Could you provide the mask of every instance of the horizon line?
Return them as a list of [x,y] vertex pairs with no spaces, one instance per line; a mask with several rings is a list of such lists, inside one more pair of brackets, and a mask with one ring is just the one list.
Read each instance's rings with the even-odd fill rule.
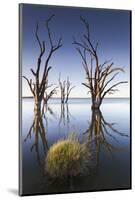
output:
[[[91,99],[91,97],[71,97],[68,99]],[[119,99],[117,98],[121,99],[119,98],[125,98],[129,99],[131,97],[106,97],[103,99],[113,99],[111,98],[117,99],[115,98]],[[20,98],[35,98],[32,96],[23,96]],[[59,97],[53,97],[49,100],[54,99],[62,99]]]

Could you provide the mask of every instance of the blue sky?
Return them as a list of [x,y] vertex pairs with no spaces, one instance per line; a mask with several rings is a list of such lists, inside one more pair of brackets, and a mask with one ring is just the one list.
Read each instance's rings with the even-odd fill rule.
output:
[[[71,81],[76,87],[71,93],[71,97],[88,97],[87,92],[88,91],[81,83],[85,81],[85,73],[81,63],[82,63],[81,59],[76,50],[74,45],[72,44],[74,35],[78,39],[82,36],[85,30],[83,25],[80,20],[80,15],[84,17],[88,21],[90,26],[91,36],[93,42],[99,42],[99,47],[98,51],[100,62],[104,62],[106,59],[110,59],[114,62],[114,66],[121,66],[125,68],[125,73],[118,75],[119,77],[115,81],[127,80],[129,84],[125,84],[118,87],[120,91],[109,97],[129,97],[129,89],[130,57],[130,12],[128,11],[111,10],[97,9],[89,9],[62,7],[53,7],[37,5],[32,5],[24,4],[22,11],[22,74],[29,78],[33,78],[30,68],[36,68],[37,58],[39,54],[39,47],[35,37],[35,31],[36,23],[39,22],[39,34],[41,39],[46,41],[48,49],[48,38],[45,25],[45,20],[53,14],[56,14],[50,24],[50,28],[52,31],[52,37],[55,42],[61,35],[62,37],[63,45],[55,54],[50,62],[50,66],[52,66],[49,76],[49,84],[58,83],[59,72],[61,74],[61,78],[65,80],[68,75]],[[31,96],[31,93],[27,84],[23,79],[23,96]],[[45,54],[43,61],[46,56]],[[43,64],[42,67],[43,70]]]

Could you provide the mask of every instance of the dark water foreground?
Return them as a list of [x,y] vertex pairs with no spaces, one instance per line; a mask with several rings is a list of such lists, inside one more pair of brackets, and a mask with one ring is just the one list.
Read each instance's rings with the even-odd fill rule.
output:
[[[33,99],[23,99],[22,128],[23,160],[23,194],[56,193],[78,191],[89,191],[115,189],[125,189],[130,188],[130,116],[129,99],[106,99],[102,105],[100,113],[93,113],[90,108],[90,103],[88,99],[72,99],[67,106],[62,107],[58,100],[52,100],[49,104],[40,122],[40,129],[36,135],[35,132],[37,132],[35,124],[36,120],[33,110]],[[78,136],[80,143],[91,141],[89,148],[92,154],[91,163],[90,167],[87,173],[75,178],[53,179],[44,174],[44,163],[47,150],[54,143],[63,138],[66,138],[69,132],[75,132]]]

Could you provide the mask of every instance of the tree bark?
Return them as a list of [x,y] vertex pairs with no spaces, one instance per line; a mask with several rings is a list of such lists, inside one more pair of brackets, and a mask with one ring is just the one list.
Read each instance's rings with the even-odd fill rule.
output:
[[38,96],[37,98],[37,94],[34,98],[34,112],[40,112],[41,110],[41,102],[42,102],[40,98]]
[[[80,55],[83,62],[82,63],[86,76],[86,83],[82,83],[84,86],[88,88],[88,93],[92,94],[91,95],[92,103],[91,109],[99,109],[105,96],[108,94],[112,94],[119,90],[115,87],[123,83],[127,83],[127,81],[116,82],[116,83],[111,84],[114,79],[119,73],[120,72],[124,72],[123,68],[122,67],[118,67],[112,68],[113,66],[113,61],[111,64],[110,61],[105,61],[103,64],[99,63],[99,56],[97,50],[98,46],[98,42],[97,41],[96,46],[92,41],[90,35],[90,30],[88,22],[82,17],[81,16],[81,20],[85,26],[86,32],[81,39],[80,43],[74,39],[73,43],[77,46],[76,48]],[[91,62],[89,64],[88,59],[88,57]],[[112,75],[112,77],[108,76]]]
[[92,101],[92,103],[91,108],[94,109],[99,109],[101,105],[102,102],[100,98],[98,99],[96,99]]
[[[32,93],[34,100],[34,110],[37,111],[41,111],[41,103],[44,97],[44,93],[45,93],[48,87],[48,74],[50,70],[53,67],[49,66],[50,58],[51,60],[52,56],[62,45],[61,40],[62,40],[61,36],[59,39],[55,44],[52,39],[52,35],[50,29],[49,24],[54,15],[53,15],[47,20],[46,21],[46,26],[47,32],[49,39],[50,48],[47,56],[44,63],[44,67],[43,72],[41,76],[41,81],[40,78],[41,66],[43,57],[46,52],[46,45],[45,41],[41,41],[39,36],[38,33],[39,28],[38,23],[37,23],[35,35],[39,46],[40,52],[37,61],[36,71],[31,68],[32,75],[34,76],[34,80],[30,79],[30,80],[25,76],[22,77],[27,81],[27,82]],[[56,89],[53,89],[49,95],[48,98],[52,98],[50,97],[55,93]]]

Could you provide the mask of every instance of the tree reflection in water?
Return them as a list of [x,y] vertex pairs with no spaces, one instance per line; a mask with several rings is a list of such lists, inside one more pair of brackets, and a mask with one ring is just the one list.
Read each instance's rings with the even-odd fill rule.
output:
[[112,154],[112,152],[117,151],[123,150],[113,144],[110,143],[109,137],[113,140],[118,143],[119,141],[117,138],[117,136],[121,136],[128,137],[128,135],[117,130],[114,126],[117,123],[110,123],[105,120],[101,111],[102,110],[96,109],[97,110],[92,110],[91,119],[91,120],[87,129],[87,130],[82,134],[87,135],[86,141],[87,145],[90,145],[92,149],[91,151],[93,151],[95,156],[96,166],[100,165],[99,164],[100,151],[104,149],[107,152]]
[[67,104],[61,104],[60,110],[59,125],[59,132],[60,130],[62,125],[65,127],[67,134],[70,132],[71,119],[75,118],[71,115],[71,114],[69,110],[69,105]]
[[[30,149],[31,153],[35,148],[36,155],[36,158],[40,168],[41,168],[42,174],[43,172],[44,156],[46,156],[48,150],[48,146],[46,138],[46,131],[43,121],[43,115],[39,112],[35,111],[37,112],[34,112],[34,118],[31,126],[27,135],[24,140],[25,143],[28,139],[28,138],[31,139],[33,133],[34,135],[34,142],[31,146]],[[41,148],[39,140],[40,141],[41,139],[43,151],[43,159],[41,156],[40,150]]]
[[[48,187],[49,189],[54,188],[56,183],[56,189],[61,183],[64,188],[70,187],[71,191],[74,187],[78,187],[78,180],[85,184],[86,179],[85,178],[88,175],[91,180],[91,184],[96,179],[100,165],[100,158],[103,151],[111,153],[115,151],[120,151],[120,145],[114,145],[115,143],[111,141],[119,142],[119,136],[125,137],[129,136],[119,131],[115,127],[115,123],[109,123],[104,119],[103,115],[100,110],[92,110],[91,117],[88,127],[84,133],[82,131],[81,133],[84,137],[85,141],[81,141],[88,146],[92,154],[92,158],[90,160],[89,168],[87,172],[88,174],[82,177],[75,177],[79,179],[72,179],[72,183],[65,180],[65,182],[60,181],[56,181],[49,178],[45,172],[45,158],[47,153],[50,148],[46,139],[46,133],[48,132],[49,137],[48,126],[48,119],[51,115],[55,119],[58,124],[58,127],[63,126],[61,130],[62,131],[66,130],[67,134],[70,133],[69,125],[71,126],[73,116],[70,114],[68,104],[66,105],[61,105],[61,111],[59,116],[55,114],[51,107],[47,106],[44,108],[44,112],[35,112],[33,121],[28,133],[24,140],[24,142],[34,137],[34,141],[30,148],[31,152],[35,151],[36,155],[36,159],[40,168],[42,178],[41,183],[44,187]],[[65,135],[63,134],[62,138]],[[71,186],[73,187],[71,190]]]
[[[44,159],[47,153],[49,147],[46,139],[46,134],[48,130],[48,118],[47,113],[49,112],[50,115],[54,117],[53,118],[57,119],[57,117],[56,115],[51,108],[47,105],[45,108],[44,106],[41,112],[37,111],[34,111],[34,115],[32,125],[31,125],[27,135],[26,136],[24,140],[25,143],[27,140],[32,138],[32,134],[34,134],[34,142],[31,146],[30,149],[31,153],[35,148],[36,156],[37,160],[40,167],[43,168],[44,164]],[[42,159],[40,151],[41,147],[39,142],[41,139],[43,151]]]

